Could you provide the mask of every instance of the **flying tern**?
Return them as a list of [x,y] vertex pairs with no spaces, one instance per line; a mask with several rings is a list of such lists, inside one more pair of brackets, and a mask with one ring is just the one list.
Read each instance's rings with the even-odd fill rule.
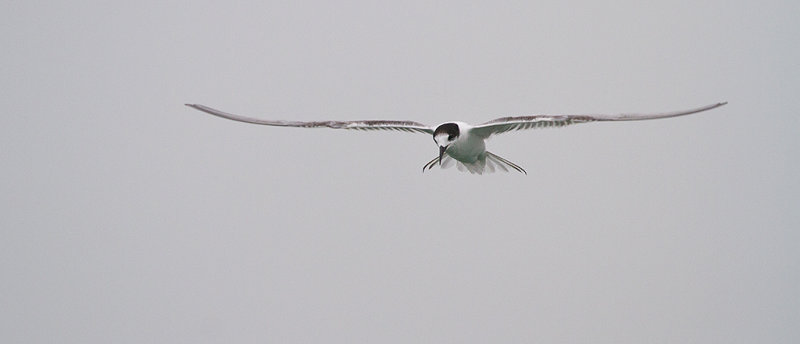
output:
[[198,104],[184,104],[194,109],[227,119],[248,123],[272,126],[312,128],[323,127],[337,129],[366,130],[391,130],[431,134],[438,148],[438,155],[423,166],[423,171],[431,169],[438,164],[442,169],[456,165],[459,171],[467,171],[474,174],[481,174],[487,172],[516,170],[521,173],[528,174],[522,167],[486,150],[485,142],[490,136],[511,131],[536,128],[557,127],[580,123],[610,121],[630,121],[666,118],[693,114],[713,109],[727,104],[727,102],[718,103],[687,110],[652,114],[631,113],[608,115],[537,115],[502,117],[477,125],[472,125],[458,121],[446,122],[434,127],[412,121],[398,120],[316,121],[307,122],[301,121],[267,120],[248,117],[229,113]]

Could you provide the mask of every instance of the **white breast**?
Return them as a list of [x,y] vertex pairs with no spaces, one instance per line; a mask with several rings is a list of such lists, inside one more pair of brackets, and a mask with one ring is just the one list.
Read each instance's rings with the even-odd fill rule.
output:
[[463,122],[456,122],[459,126],[460,135],[456,141],[450,145],[446,152],[450,156],[456,160],[468,163],[472,163],[479,159],[485,152],[485,143],[484,139],[476,135],[471,135],[470,130],[473,127]]

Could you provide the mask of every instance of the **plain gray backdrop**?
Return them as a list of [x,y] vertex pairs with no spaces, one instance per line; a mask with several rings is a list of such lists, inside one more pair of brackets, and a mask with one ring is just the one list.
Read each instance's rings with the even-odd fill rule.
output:
[[[0,191],[0,341],[4,343],[463,343],[583,342],[602,343],[797,343],[800,339],[800,138],[800,26],[798,1],[665,1],[369,2],[353,1],[217,2],[173,1],[131,2],[4,2],[0,7],[0,109]],[[433,125],[450,120],[480,123],[500,116],[545,113],[606,113],[680,110],[727,100],[729,105],[697,115],[656,121],[588,124],[499,135],[488,142],[488,149],[525,167],[530,172],[474,176],[451,169],[421,173],[421,166],[438,153],[431,137],[422,134],[273,128],[227,121],[187,108],[182,103],[200,103],[231,112],[270,119],[409,119]]]

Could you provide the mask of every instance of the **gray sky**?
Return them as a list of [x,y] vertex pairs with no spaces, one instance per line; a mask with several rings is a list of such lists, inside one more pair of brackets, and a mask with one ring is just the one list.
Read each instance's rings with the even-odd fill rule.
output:
[[[796,343],[800,338],[800,206],[800,97],[798,1],[538,2],[260,2],[227,4],[163,1],[110,4],[99,2],[4,2],[0,7],[1,160],[0,343],[232,343],[386,342]],[[488,142],[490,150],[526,168],[529,174],[475,176],[451,170],[419,171],[438,151],[429,135],[270,128],[223,120],[182,106],[189,101],[262,118],[309,120],[336,119],[409,119],[434,125],[451,119],[477,123],[505,115],[544,113],[604,113],[678,110],[728,100],[728,106],[693,116],[648,122],[598,123],[501,135]]]

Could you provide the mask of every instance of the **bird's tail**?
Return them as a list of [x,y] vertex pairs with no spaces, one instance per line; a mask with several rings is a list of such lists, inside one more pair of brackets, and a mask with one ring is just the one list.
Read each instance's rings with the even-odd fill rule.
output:
[[[475,174],[491,173],[497,171],[508,172],[509,168],[525,174],[528,174],[523,168],[505,159],[487,151],[484,156],[472,163],[466,163],[458,161],[447,155],[443,155],[440,168],[445,169],[455,165],[459,171]],[[436,157],[423,166],[423,172],[431,169],[439,164],[439,157]]]
[[[453,166],[454,159],[447,155],[443,155],[441,159],[442,159],[441,164],[441,168],[444,169],[448,168],[452,166]],[[424,172],[431,169],[439,164],[439,157],[436,157],[430,161],[423,166],[423,172]]]
[[486,154],[486,164],[488,165],[492,164],[496,165],[500,169],[507,172],[509,167],[521,173],[527,174],[526,170],[512,162],[509,161],[497,155],[487,151]]

